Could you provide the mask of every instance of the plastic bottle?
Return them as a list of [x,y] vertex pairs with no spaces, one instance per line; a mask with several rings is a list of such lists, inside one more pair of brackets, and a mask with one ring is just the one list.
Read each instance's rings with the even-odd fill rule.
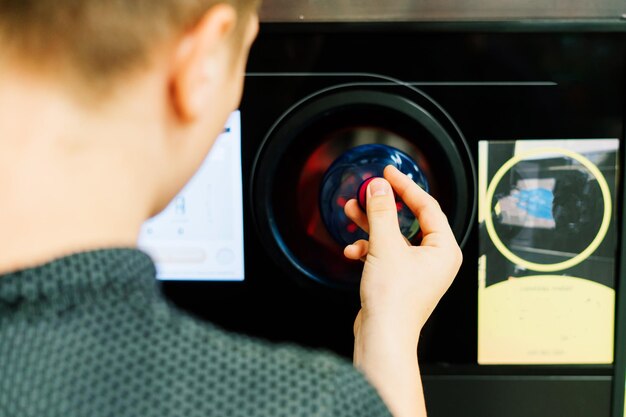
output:
[[[367,239],[368,235],[355,224],[345,215],[344,206],[351,199],[357,199],[362,210],[365,211],[367,186],[374,178],[383,176],[383,172],[386,166],[393,165],[419,185],[424,190],[429,191],[428,182],[423,172],[412,158],[402,151],[387,145],[370,144],[356,147],[349,150],[339,157],[330,167],[323,178],[320,191],[320,207],[322,218],[332,237],[343,246],[351,244],[360,239]],[[419,231],[419,223],[411,211],[400,199],[396,197],[400,228],[403,235],[408,239],[413,238]]]

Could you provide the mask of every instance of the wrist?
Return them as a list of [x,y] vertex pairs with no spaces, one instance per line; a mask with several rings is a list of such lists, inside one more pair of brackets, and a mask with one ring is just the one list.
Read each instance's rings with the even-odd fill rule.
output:
[[423,326],[424,321],[417,314],[404,314],[400,312],[385,311],[385,312],[379,311],[375,313],[362,309],[355,324],[354,331],[355,338],[358,337],[365,340],[374,338],[384,340],[405,346],[410,346],[411,349],[416,349]]
[[421,329],[413,327],[399,326],[393,322],[386,320],[361,319],[355,323],[354,355],[355,365],[359,365],[360,361],[366,361],[377,360],[388,361],[394,359],[405,364],[407,360],[416,360],[418,345]]

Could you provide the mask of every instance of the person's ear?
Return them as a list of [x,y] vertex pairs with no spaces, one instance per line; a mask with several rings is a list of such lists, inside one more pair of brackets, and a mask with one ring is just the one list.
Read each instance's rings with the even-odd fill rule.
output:
[[172,98],[174,107],[178,116],[184,121],[194,121],[198,116],[211,101],[213,91],[222,81],[225,71],[224,67],[229,65],[223,52],[233,44],[231,39],[237,23],[237,13],[232,6],[222,3],[210,8],[192,30],[190,30],[178,44],[175,53],[175,60],[171,76]]

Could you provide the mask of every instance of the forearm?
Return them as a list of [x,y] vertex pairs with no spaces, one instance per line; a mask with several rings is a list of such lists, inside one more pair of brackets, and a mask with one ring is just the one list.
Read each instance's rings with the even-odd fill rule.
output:
[[376,328],[372,326],[364,325],[355,330],[354,365],[361,370],[375,387],[395,417],[426,417],[426,412],[422,384],[417,356],[417,338],[412,342],[413,336],[396,337],[388,328]]

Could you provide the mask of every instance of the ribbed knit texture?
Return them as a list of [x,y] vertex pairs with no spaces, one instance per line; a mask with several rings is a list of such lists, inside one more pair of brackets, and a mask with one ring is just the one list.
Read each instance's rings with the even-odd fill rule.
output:
[[243,336],[230,334],[182,313],[162,298],[155,280],[155,266],[145,253],[131,249],[112,249],[75,254],[38,267],[0,277],[0,417],[170,417],[231,416],[235,417],[374,416],[390,416],[389,412],[376,392],[350,364],[335,356],[286,345],[276,346]]

